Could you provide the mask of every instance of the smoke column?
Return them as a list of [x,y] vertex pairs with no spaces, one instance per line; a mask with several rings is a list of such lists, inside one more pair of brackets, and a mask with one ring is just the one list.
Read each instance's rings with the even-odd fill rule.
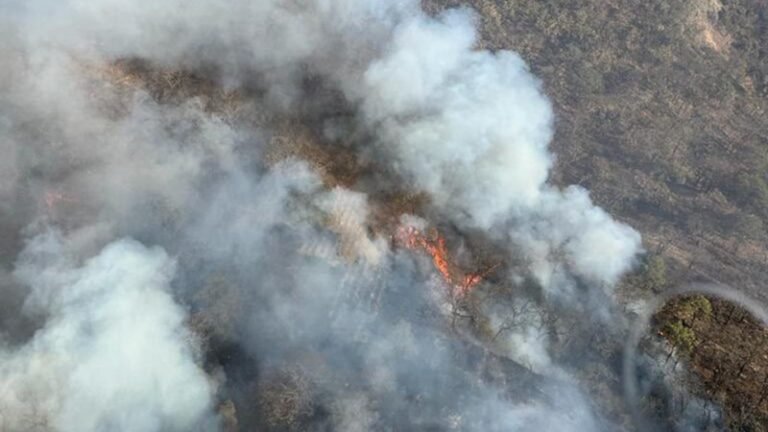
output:
[[[546,314],[559,309],[582,315],[585,321],[614,319],[613,287],[640,254],[640,235],[593,204],[584,188],[560,189],[546,183],[553,159],[547,148],[553,134],[553,113],[539,82],[516,53],[478,50],[473,11],[457,8],[429,17],[415,0],[207,1],[30,0],[0,4],[0,154],[0,234],[3,238],[0,292],[19,305],[0,312],[0,424],[4,430],[89,431],[294,430],[605,430],[612,429],[569,371],[552,356]],[[432,222],[452,226],[460,236],[478,236],[524,265],[483,284],[514,287],[504,297],[472,303],[483,320],[456,325],[456,308],[439,277],[416,254],[396,245],[385,217],[390,204],[382,199],[404,190],[427,197],[419,215],[397,215],[402,223],[425,228]],[[348,155],[351,181],[341,181],[326,167]],[[522,280],[533,281],[542,293],[533,300],[523,295]],[[477,378],[493,362],[508,378]],[[503,335],[500,329],[515,310],[521,321]],[[283,157],[274,156],[284,140],[299,149]],[[483,341],[479,321],[498,336]],[[198,85],[188,92],[182,79],[194,76]],[[286,392],[291,395],[288,405],[274,405]],[[312,158],[330,154],[325,166]]]

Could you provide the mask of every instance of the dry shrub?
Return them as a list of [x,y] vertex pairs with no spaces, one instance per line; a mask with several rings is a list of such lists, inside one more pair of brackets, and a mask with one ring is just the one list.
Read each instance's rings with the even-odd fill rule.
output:
[[293,429],[297,428],[301,419],[311,416],[314,410],[311,383],[304,372],[296,367],[290,367],[279,371],[273,376],[266,380],[259,388],[259,404],[267,424],[271,427]]

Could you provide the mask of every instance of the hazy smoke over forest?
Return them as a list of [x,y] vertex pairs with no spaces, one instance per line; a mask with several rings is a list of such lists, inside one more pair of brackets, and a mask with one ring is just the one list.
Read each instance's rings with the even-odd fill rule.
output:
[[[640,235],[593,204],[586,190],[576,186],[561,189],[546,182],[554,159],[547,147],[553,133],[553,113],[539,83],[516,53],[479,50],[472,10],[454,9],[429,17],[416,0],[267,0],[205,1],[31,0],[0,4],[0,228],[2,257],[0,279],[0,431],[45,431],[340,430],[610,431],[612,427],[559,357],[552,354],[561,313],[587,323],[617,320],[612,289],[640,254]],[[473,272],[485,248],[492,264],[460,285],[447,276]],[[441,262],[442,244],[455,261]]]

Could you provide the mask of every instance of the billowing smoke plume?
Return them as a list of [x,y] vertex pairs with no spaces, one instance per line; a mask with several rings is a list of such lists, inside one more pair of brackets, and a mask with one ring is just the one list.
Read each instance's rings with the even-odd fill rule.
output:
[[55,233],[49,233],[33,238],[19,258],[16,271],[18,279],[32,288],[27,307],[46,315],[46,323],[24,347],[1,354],[0,371],[3,428],[9,430],[37,430],[42,427],[66,431],[134,430],[149,431],[194,431],[201,422],[212,423],[212,387],[202,370],[197,367],[194,337],[184,327],[185,312],[169,295],[169,284],[175,270],[173,261],[161,249],[148,249],[135,241],[119,240],[109,245],[98,255],[80,266],[75,263]]
[[[20,311],[3,311],[0,374],[0,424],[12,430],[97,431],[254,430],[261,428],[328,430],[600,430],[608,426],[552,350],[563,324],[551,317],[561,308],[589,315],[610,313],[611,288],[632,265],[640,246],[639,235],[594,205],[583,188],[558,189],[546,183],[553,158],[546,148],[552,136],[552,112],[539,84],[516,53],[478,51],[472,11],[459,9],[428,17],[415,0],[269,0],[203,1],[33,0],[0,6],[5,18],[0,30],[0,178],[0,234],[8,239],[1,262],[11,276],[0,280],[0,290],[26,298]],[[452,227],[459,245],[463,236],[474,236],[523,266],[494,265],[497,279],[485,281],[486,273],[465,275],[443,256],[444,240],[427,238],[431,223]],[[401,229],[420,238],[404,243],[430,252],[443,277],[396,239]],[[424,196],[419,205],[397,207],[402,194]],[[542,296],[522,289],[533,280]],[[487,294],[472,298],[470,284]],[[457,255],[473,255],[460,245]]]
[[[546,185],[551,159],[546,147],[552,135],[552,109],[524,62],[516,54],[504,51],[494,53],[472,49],[477,40],[471,12],[453,9],[435,18],[426,16],[415,1],[233,2],[216,6],[205,1],[192,6],[179,1],[164,1],[150,8],[106,0],[57,6],[61,16],[52,20],[62,27],[77,22],[81,31],[73,35],[61,27],[67,46],[86,46],[109,59],[136,55],[166,66],[211,67],[221,70],[220,80],[234,85],[259,80],[271,102],[290,111],[302,102],[301,79],[308,73],[328,78],[359,111],[361,125],[373,136],[366,144],[394,170],[428,193],[452,220],[466,226],[500,230],[511,222],[513,237],[522,230],[532,242],[545,242],[550,253],[561,248],[576,273],[599,283],[612,284],[628,269],[639,246],[638,234],[614,222],[591,202],[578,187],[564,194]],[[44,35],[56,32],[60,27],[54,24]],[[596,250],[602,258],[593,259]]]

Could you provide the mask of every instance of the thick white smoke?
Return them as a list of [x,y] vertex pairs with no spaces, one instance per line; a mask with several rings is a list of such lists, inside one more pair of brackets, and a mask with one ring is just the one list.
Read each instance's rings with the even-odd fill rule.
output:
[[[511,236],[545,248],[532,256],[532,260],[557,262],[554,256],[560,249],[574,273],[609,287],[630,267],[641,243],[638,233],[616,222],[591,203],[584,190],[574,187],[563,193],[546,184],[552,158],[546,147],[552,136],[552,111],[537,81],[517,54],[505,51],[493,53],[474,49],[476,38],[472,12],[454,9],[434,18],[424,15],[416,1],[229,2],[225,5],[212,2],[198,2],[193,5],[167,0],[146,8],[120,2],[105,0],[96,2],[74,2],[63,23],[80,22],[85,29],[76,37],[100,42],[91,48],[109,56],[142,56],[170,66],[211,64],[221,69],[226,82],[245,82],[259,76],[278,105],[290,108],[302,94],[298,81],[306,68],[335,82],[351,103],[359,105],[362,126],[374,134],[372,145],[390,168],[404,176],[415,187],[427,191],[444,213],[460,225],[511,232]],[[539,279],[547,285],[547,276]]]
[[[552,159],[546,147],[552,136],[552,117],[550,105],[540,91],[540,84],[529,72],[524,62],[514,53],[504,51],[496,53],[474,50],[475,33],[470,13],[452,10],[435,20],[419,16],[398,25],[382,57],[371,63],[363,74],[364,87],[361,96],[364,113],[393,164],[433,197],[456,222],[484,229],[499,229],[511,223],[511,238],[522,241],[524,249],[537,251],[530,256],[536,262],[558,262],[554,252],[560,249],[572,272],[594,283],[611,286],[630,268],[640,246],[640,234],[617,222],[591,202],[585,190],[574,186],[563,192],[545,184]],[[536,274],[545,287],[551,287],[549,276]]]
[[[360,137],[346,144],[363,161],[372,161],[390,182],[429,196],[432,214],[462,229],[480,230],[529,261],[530,272],[549,294],[569,302],[593,303],[573,288],[580,283],[604,295],[632,265],[641,245],[639,235],[593,204],[585,190],[575,187],[561,190],[546,184],[553,159],[546,146],[552,137],[553,113],[538,81],[516,53],[477,50],[473,14],[465,8],[427,17],[416,0],[269,0],[128,2],[120,0],[32,0],[6,6],[8,26],[0,29],[0,53],[8,60],[0,73],[0,169],[0,221],[26,236],[53,222],[64,225],[66,242],[52,235],[35,237],[15,260],[15,279],[31,289],[28,313],[45,316],[44,324],[27,344],[5,347],[0,358],[0,415],[11,430],[24,430],[30,419],[44,419],[56,431],[167,431],[212,427],[213,390],[197,363],[194,340],[185,329],[186,312],[169,294],[175,264],[162,250],[141,245],[161,245],[179,259],[178,296],[183,302],[198,303],[193,293],[215,272],[226,273],[226,296],[201,303],[238,305],[224,311],[228,335],[268,370],[307,349],[368,376],[352,390],[342,372],[322,383],[336,430],[370,430],[382,425],[444,425],[443,405],[468,412],[456,425],[472,430],[530,430],[568,421],[570,430],[597,430],[590,406],[568,382],[565,396],[511,407],[495,391],[481,386],[453,359],[455,347],[432,329],[410,328],[423,304],[412,263],[366,230],[370,209],[366,196],[387,189],[373,178],[328,192],[308,164],[290,160],[273,166],[265,162],[265,144],[272,130],[248,116],[294,117],[303,110],[321,117],[332,110],[305,88],[307,79],[320,79],[353,115],[336,134]],[[147,59],[150,67],[193,70],[253,99],[236,122],[211,112],[201,96],[165,105],[139,89],[125,98],[116,87],[93,78],[93,69],[126,58]],[[549,356],[543,321],[539,319],[502,337],[515,344],[508,356],[558,379],[564,374]],[[431,402],[423,410],[401,401],[416,394]],[[458,383],[466,387],[467,406],[455,394]],[[351,299],[370,308],[338,306]],[[381,319],[370,313],[374,307],[384,311]]]
[[210,430],[214,428],[211,384],[197,364],[194,337],[184,328],[185,311],[174,302],[169,292],[169,285],[175,270],[173,261],[159,248],[148,249],[132,240],[116,241],[81,266],[76,265],[56,234],[50,233],[34,238],[21,255],[16,269],[17,277],[34,289],[26,306],[47,316],[46,325],[28,342],[12,351],[0,350],[0,423],[5,431],[33,430],[80,431],[129,431],[144,432]]
[[[518,55],[505,51],[493,53],[474,49],[476,37],[472,14],[467,10],[452,10],[433,18],[423,14],[417,1],[346,1],[296,2],[272,1],[187,4],[176,0],[157,1],[151,7],[112,0],[59,3],[45,29],[36,21],[32,39],[57,51],[78,49],[112,58],[137,56],[173,67],[216,66],[227,83],[247,83],[257,78],[279,106],[290,108],[302,97],[300,81],[303,71],[324,76],[336,83],[352,104],[360,105],[362,126],[372,132],[377,155],[419,189],[426,190],[447,216],[463,226],[512,231],[510,236],[543,245],[548,261],[560,249],[575,274],[586,277],[591,281],[610,286],[631,266],[640,244],[639,234],[617,223],[593,205],[583,190],[575,187],[564,193],[546,185],[552,158],[546,147],[552,136],[552,112],[538,82]],[[51,42],[46,36],[59,30],[62,36]],[[75,22],[80,31],[66,30]],[[531,258],[540,261],[541,251]],[[602,259],[593,259],[597,250]]]

